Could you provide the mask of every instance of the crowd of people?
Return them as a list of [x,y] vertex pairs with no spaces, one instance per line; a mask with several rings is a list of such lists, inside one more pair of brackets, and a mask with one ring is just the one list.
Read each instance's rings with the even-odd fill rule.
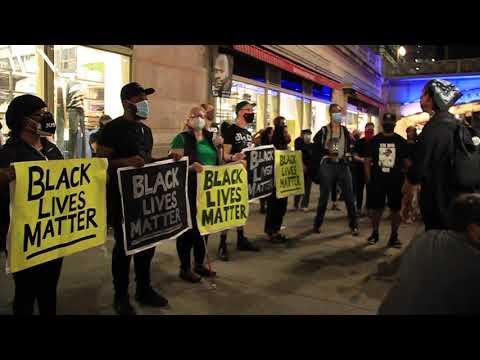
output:
[[[421,99],[422,109],[432,117],[419,136],[414,127],[407,129],[407,140],[395,133],[396,116],[392,113],[384,113],[380,130],[375,136],[375,123],[366,124],[363,138],[360,131],[349,132],[345,125],[344,109],[336,103],[329,106],[329,122],[315,134],[305,128],[293,143],[283,116],[275,117],[272,125],[252,135],[246,127],[255,120],[255,103],[240,101],[235,108],[236,117],[233,122],[214,123],[214,106],[205,103],[192,108],[184,120],[183,130],[173,138],[168,156],[160,159],[152,156],[154,140],[147,120],[150,114],[148,97],[156,91],[131,82],[122,88],[120,96],[125,114],[115,119],[101,118],[101,129],[90,138],[94,156],[107,158],[109,164],[107,190],[108,217],[115,243],[112,254],[112,271],[114,291],[114,310],[121,315],[135,315],[128,293],[130,261],[133,255],[136,285],[136,299],[141,305],[164,307],[169,301],[151,286],[151,262],[154,256],[155,247],[127,257],[124,247],[120,193],[116,169],[129,166],[138,167],[164,159],[178,160],[185,156],[189,159],[188,193],[190,204],[192,228],[177,238],[176,243],[180,266],[179,276],[182,280],[193,283],[216,276],[209,263],[205,265],[208,237],[200,234],[196,221],[196,198],[197,174],[202,172],[204,166],[246,162],[243,149],[255,146],[271,145],[278,150],[294,149],[302,152],[305,193],[294,197],[294,210],[308,211],[312,184],[319,184],[320,195],[312,227],[314,233],[321,233],[330,199],[337,201],[337,187],[347,208],[349,230],[353,236],[359,236],[359,217],[364,216],[364,192],[366,196],[365,208],[371,220],[371,234],[366,240],[367,245],[377,244],[380,238],[379,227],[385,205],[390,209],[391,230],[387,247],[402,247],[398,234],[401,221],[411,222],[421,214],[427,232],[414,240],[407,251],[400,272],[400,284],[393,289],[380,309],[381,313],[407,313],[435,311],[474,311],[473,304],[480,305],[472,290],[468,299],[458,302],[452,287],[453,283],[478,278],[480,231],[480,196],[472,194],[478,191],[480,182],[474,175],[465,179],[471,160],[448,161],[457,158],[459,122],[447,110],[458,98],[460,93],[453,85],[441,80],[432,80],[425,87]],[[11,164],[24,161],[63,159],[62,153],[53,142],[55,123],[43,100],[33,95],[21,95],[11,102],[6,113],[6,121],[11,133],[0,151],[0,243],[4,251],[9,224],[9,193],[6,189],[16,176]],[[12,312],[16,315],[32,315],[34,300],[38,301],[40,314],[52,315],[56,313],[56,291],[63,260],[58,259],[12,274],[16,289]],[[271,243],[285,243],[288,239],[281,232],[289,198],[277,198],[274,188],[272,194],[260,201],[260,212],[265,214],[264,233]],[[237,251],[259,252],[260,248],[247,238],[243,228],[237,228]],[[220,234],[217,257],[223,261],[230,261],[227,242],[228,230]],[[476,136],[473,128],[466,123],[462,134],[467,143]],[[443,272],[451,277],[439,279],[434,270],[443,266],[444,262],[450,267]],[[479,139],[471,144],[470,153],[478,152]],[[467,261],[448,261],[452,256],[464,256]],[[453,203],[456,216],[450,216],[449,210]],[[431,283],[433,293],[424,297],[429,287]],[[430,306],[435,302],[443,304],[436,307]],[[448,294],[448,300],[437,299]],[[408,301],[402,301],[402,296],[408,296]]]

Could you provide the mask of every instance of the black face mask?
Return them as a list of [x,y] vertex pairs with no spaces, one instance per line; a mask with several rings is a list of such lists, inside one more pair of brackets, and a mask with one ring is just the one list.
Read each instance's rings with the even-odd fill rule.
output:
[[252,123],[254,121],[255,115],[254,113],[248,113],[243,115],[244,118],[247,123]]
[[383,123],[383,128],[384,132],[389,133],[393,133],[396,125],[394,122],[387,122]]
[[53,136],[55,134],[56,130],[56,124],[52,114],[49,112],[45,112],[37,123],[38,124],[37,133],[39,135],[43,137]]

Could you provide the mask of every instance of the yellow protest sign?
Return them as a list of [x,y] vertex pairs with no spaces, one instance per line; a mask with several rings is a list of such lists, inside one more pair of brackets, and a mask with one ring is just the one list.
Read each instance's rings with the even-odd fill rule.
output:
[[232,164],[220,166],[204,166],[204,172],[197,174],[197,222],[200,233],[203,235],[209,234],[235,227],[244,226],[247,220],[249,212],[248,199],[248,187],[247,172],[242,164]]
[[48,161],[38,161],[14,163],[16,179],[10,186],[11,218],[8,239],[8,267],[12,273],[93,247],[101,245],[106,241],[106,173],[108,162],[104,158]]
[[275,150],[275,178],[276,194],[277,198],[282,198],[294,195],[300,195],[304,194],[304,175],[301,151]]

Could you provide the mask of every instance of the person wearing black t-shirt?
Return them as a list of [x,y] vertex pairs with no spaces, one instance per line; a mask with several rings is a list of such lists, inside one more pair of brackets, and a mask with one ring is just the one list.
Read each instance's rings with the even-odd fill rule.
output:
[[[246,128],[248,124],[253,122],[255,115],[253,108],[256,104],[245,101],[241,101],[236,106],[235,110],[237,117],[235,123],[230,125],[222,134],[224,138],[223,155],[225,163],[240,161],[245,159],[245,155],[241,152],[242,150],[253,146],[253,141],[252,136]],[[241,251],[259,251],[259,248],[250,242],[244,235],[243,227],[237,228],[237,249]],[[227,238],[227,230],[221,233],[221,239],[219,247],[219,257],[223,260],[228,260],[228,252],[226,240]]]
[[407,164],[408,154],[407,142],[399,135],[394,132],[396,121],[396,116],[391,113],[385,113],[382,120],[383,131],[375,136],[368,144],[366,159],[364,163],[365,167],[365,175],[366,181],[369,186],[369,195],[367,199],[367,208],[371,210],[371,218],[373,230],[371,235],[368,239],[369,244],[374,244],[378,242],[379,238],[379,225],[385,204],[387,198],[391,213],[391,234],[388,243],[388,247],[401,247],[401,243],[398,239],[398,230],[401,220],[400,213],[402,198],[402,188],[404,181],[404,170]]
[[[121,89],[121,98],[124,109],[124,115],[107,123],[99,135],[96,155],[100,157],[107,157],[109,161],[109,181],[107,191],[110,216],[114,230],[115,243],[112,255],[112,271],[115,294],[114,301],[114,308],[119,315],[134,315],[135,311],[130,303],[128,294],[129,274],[131,256],[126,255],[124,247],[121,207],[121,200],[116,173],[118,168],[131,166],[140,167],[157,160],[152,159],[153,139],[151,129],[140,121],[148,119],[149,111],[147,96],[155,92],[152,88],[144,89],[137,83],[129,83]],[[166,306],[169,302],[151,287],[150,272],[150,266],[155,251],[154,247],[133,255],[136,275],[136,300],[143,305],[158,307]]]

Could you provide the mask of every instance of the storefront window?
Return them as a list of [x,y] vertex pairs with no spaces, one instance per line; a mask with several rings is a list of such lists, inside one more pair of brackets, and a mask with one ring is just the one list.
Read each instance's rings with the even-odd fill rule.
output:
[[359,112],[358,117],[358,129],[362,131],[364,130],[365,126],[369,121],[369,116],[367,113]]
[[350,132],[358,128],[358,114],[360,113],[351,110],[347,110],[346,126]]
[[235,107],[238,102],[245,100],[256,103],[257,105],[255,109],[256,114],[254,122],[247,127],[253,133],[258,129],[263,128],[265,116],[265,89],[263,88],[233,80],[232,85],[231,95],[229,98],[217,97],[216,100],[216,122],[221,124],[224,120],[231,123],[236,119]]
[[279,93],[278,91],[268,90],[267,93],[267,103],[265,115],[265,127],[272,126],[273,126],[273,119],[279,115]]
[[16,97],[25,94],[34,94],[44,98],[43,87],[44,87],[43,76],[43,60],[37,51],[43,50],[43,46],[39,45],[0,45],[0,120],[3,126],[1,131],[5,134],[9,132],[5,120],[5,113],[11,100]]
[[280,115],[286,118],[289,134],[294,138],[298,137],[300,134],[300,128],[302,123],[303,107],[303,98],[298,96],[288,95],[290,94],[280,93]]
[[321,128],[329,123],[328,112],[328,105],[322,102],[316,101],[312,101],[312,129],[314,134],[316,134]]
[[130,72],[130,57],[118,54],[77,45],[54,45],[54,62],[56,69],[54,84],[55,116],[57,123],[57,129],[56,142],[67,158],[87,157],[91,156],[89,141],[90,134],[98,129],[100,116],[109,115],[112,119],[120,116],[123,112],[120,96],[120,90],[123,85],[129,82]]

